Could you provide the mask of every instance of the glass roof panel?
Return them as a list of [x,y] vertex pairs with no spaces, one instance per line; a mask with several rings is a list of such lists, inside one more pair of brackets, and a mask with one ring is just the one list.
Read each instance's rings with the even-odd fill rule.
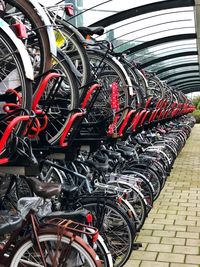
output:
[[171,75],[175,73],[177,73],[183,71],[198,70],[199,70],[199,69],[198,65],[194,66],[190,66],[177,68],[162,72],[163,73],[158,74],[158,75],[161,79],[169,75]]
[[[115,0],[95,0],[91,1],[85,0],[65,0],[65,2],[73,3],[77,16],[69,21],[77,26],[86,26],[94,24],[100,25],[98,22],[102,20],[103,25],[106,25],[104,34],[96,39],[100,40],[105,39],[113,43],[116,52],[121,52],[126,51],[130,59],[137,61],[144,65],[147,70],[156,71],[160,71],[159,77],[165,77],[177,73],[176,77],[170,77],[170,81],[177,79],[179,71],[184,73],[179,75],[179,78],[191,76],[186,74],[186,71],[199,70],[198,61],[198,55],[193,55],[197,50],[197,46],[193,2],[191,1],[180,1],[180,6],[178,8],[179,1],[157,0],[132,0],[127,1]],[[46,5],[52,5],[61,0],[38,0]],[[171,69],[166,68],[188,63],[194,65]],[[184,56],[180,55],[175,57],[173,55],[186,52]],[[168,59],[164,58],[162,57],[172,57]],[[196,71],[195,77],[199,75]],[[152,4],[152,10],[151,5],[144,7],[149,4]],[[162,69],[166,71],[161,73]],[[155,40],[158,42],[154,44]]]
[[166,60],[163,61],[158,63],[159,64],[154,64],[146,68],[148,70],[154,71],[162,69],[166,67],[171,66],[177,65],[182,63],[197,62],[198,60],[198,56],[194,56],[196,55],[192,56],[176,57],[175,58]]
[[191,77],[189,78],[185,78],[179,81],[175,81],[172,83],[171,81],[170,85],[177,85],[177,87],[180,83],[180,85],[187,82],[191,82],[191,84],[194,80],[194,82],[199,81],[200,83],[200,77]]
[[119,22],[111,25],[105,28],[105,34],[98,39],[108,39],[113,42],[115,46],[117,51],[122,51],[128,48],[147,41],[154,39],[177,34],[191,33],[195,32],[194,23],[193,7],[184,7],[180,8],[176,8],[167,10],[163,10],[142,15],[138,16],[125,20]]
[[[84,26],[87,26],[92,24],[100,20],[117,13],[121,11],[141,6],[141,0],[127,1],[126,0],[123,4],[121,0],[96,0],[90,1],[82,0],[78,0],[78,9],[82,11],[83,10],[91,9],[83,13],[83,18]],[[142,0],[142,5],[144,5],[157,2],[166,1],[164,0]],[[73,2],[70,0],[66,2]]]
[[195,38],[194,40],[184,40],[176,41],[169,43],[159,45],[145,49],[139,51],[134,53],[131,56],[129,53],[129,58],[140,62],[141,61],[144,63],[154,58],[171,54],[176,53],[188,51],[197,51],[197,46]]
[[174,77],[169,78],[168,77],[167,82],[173,82],[177,80],[178,79],[182,79],[187,78],[192,76],[193,77],[199,77],[199,73],[198,72],[194,73],[196,72],[193,73],[183,74],[178,75]]

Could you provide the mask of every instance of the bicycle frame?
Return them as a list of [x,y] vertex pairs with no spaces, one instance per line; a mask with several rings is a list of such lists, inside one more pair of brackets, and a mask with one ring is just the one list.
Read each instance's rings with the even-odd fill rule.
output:
[[10,259],[5,257],[6,253],[12,251],[13,247],[13,244],[17,243],[20,235],[21,231],[24,231],[25,227],[31,226],[32,230],[32,239],[37,245],[38,246],[40,255],[41,255],[44,266],[46,267],[46,265],[43,253],[42,254],[42,249],[39,243],[38,234],[40,227],[39,223],[33,211],[30,211],[27,215],[25,219],[23,221],[21,226],[16,230],[12,233],[9,239],[5,245],[0,252],[1,263],[6,264],[5,266],[8,266]]

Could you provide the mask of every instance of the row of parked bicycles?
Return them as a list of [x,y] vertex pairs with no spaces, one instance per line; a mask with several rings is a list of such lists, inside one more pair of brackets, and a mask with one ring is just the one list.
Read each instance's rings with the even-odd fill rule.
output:
[[21,266],[56,267],[68,266],[73,267],[88,266],[123,267],[132,253],[142,245],[135,240],[165,183],[177,156],[185,144],[195,122],[189,114],[194,110],[194,106],[182,92],[170,87],[153,73],[142,70],[138,63],[132,62],[124,53],[116,53],[112,44],[105,40],[96,42],[94,36],[102,35],[105,30],[101,27],[75,27],[69,22],[73,12],[72,5],[61,2],[55,6],[45,7],[35,0],[0,0],[0,58],[1,62],[0,85],[0,266],[11,267]]

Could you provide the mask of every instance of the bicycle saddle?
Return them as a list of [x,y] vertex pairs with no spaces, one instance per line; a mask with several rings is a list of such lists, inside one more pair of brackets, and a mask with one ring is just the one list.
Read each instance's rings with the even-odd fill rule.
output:
[[93,167],[98,170],[104,172],[108,171],[109,167],[110,169],[110,164],[109,166],[108,162],[99,162],[91,160],[86,160],[85,162],[89,167]]
[[121,157],[121,153],[107,149],[102,149],[102,152],[106,154],[107,154],[110,159],[118,159],[118,161]]
[[1,210],[0,213],[0,231],[1,235],[8,233],[14,232],[16,229],[20,228],[23,220],[21,216],[17,213],[16,213],[9,211],[5,210]]
[[117,149],[116,150],[116,151],[121,153],[122,157],[126,158],[124,159],[129,159],[134,157],[134,155],[135,155],[133,151],[127,150],[121,149],[123,148],[119,148]]
[[88,35],[92,35],[91,36],[95,34],[100,36],[103,35],[104,31],[104,28],[100,26],[98,27],[78,27],[79,32],[85,37]]
[[59,195],[61,191],[61,184],[51,183],[49,183],[41,182],[38,178],[34,177],[29,177],[25,179],[35,194],[40,197],[45,198],[50,198],[54,196],[59,196]]

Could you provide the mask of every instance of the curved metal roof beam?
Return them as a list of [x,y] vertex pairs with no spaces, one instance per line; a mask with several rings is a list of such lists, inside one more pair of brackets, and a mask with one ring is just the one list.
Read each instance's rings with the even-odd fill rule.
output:
[[159,74],[166,72],[166,71],[178,68],[185,67],[195,66],[199,66],[199,63],[197,62],[189,62],[191,63],[187,63],[175,65],[164,68],[161,68],[163,69],[157,71],[156,73]]
[[182,71],[175,73],[165,76],[162,76],[163,81],[164,80],[167,80],[174,77],[181,75],[192,73],[198,73],[199,75],[199,70],[197,69],[198,70],[194,70]]
[[199,92],[200,91],[200,87],[195,87],[193,88],[194,87],[187,89],[183,90],[179,90],[186,94],[195,92]]
[[149,66],[163,61],[174,58],[183,57],[187,56],[198,55],[198,52],[196,51],[186,51],[188,52],[184,52],[173,54],[172,54],[165,56],[157,58],[153,60],[147,62],[143,64],[140,65],[142,66],[140,67],[145,68]]
[[195,77],[191,76],[190,78],[189,76],[187,80],[187,78],[177,81],[174,83],[167,83],[170,84],[172,86],[178,86],[183,84],[183,85],[188,82],[198,82],[196,81],[200,82],[200,77],[196,78],[198,77]]
[[200,81],[196,81],[198,82],[193,82],[192,84],[192,82],[184,84],[185,85],[177,86],[173,86],[178,89],[182,89],[186,88],[190,86],[193,86],[200,85]]
[[[168,51],[166,47],[162,49],[154,50],[151,52],[152,51],[148,52],[150,51],[147,52],[152,53],[158,52],[161,51],[161,53],[156,53],[155,55],[153,54],[153,56],[157,56],[165,54],[167,54],[167,51],[169,55],[172,52],[183,51],[185,51],[183,50],[188,51],[187,47],[188,48],[189,47],[190,49],[193,48],[197,50],[197,48],[195,44],[190,44],[192,45],[186,44],[183,45],[172,46],[169,48],[177,48],[178,46],[178,49],[169,50]],[[137,60],[141,58],[144,58],[144,55],[139,55],[138,57],[134,57],[134,60]],[[150,55],[149,57],[145,55],[145,59],[151,58],[152,56]],[[166,50],[166,52],[165,52],[162,50]],[[192,51],[192,50],[188,50],[190,51]],[[185,46],[186,48],[184,48]]]
[[[129,32],[121,35],[111,40],[110,41],[112,42],[116,40],[121,38],[122,37],[123,37],[132,33],[135,33],[146,29],[150,29],[150,28],[158,26],[163,25],[174,23],[181,22],[191,21],[191,19],[183,19],[181,20],[177,20],[164,22],[162,23],[158,23],[145,27],[132,31]],[[134,40],[136,40],[135,38]]]
[[170,42],[182,40],[185,40],[196,39],[197,37],[196,33],[190,33],[186,34],[182,34],[169,36],[164,37],[149,41],[143,43],[135,46],[126,50],[123,51],[128,54],[132,54],[136,52],[144,49],[150,47],[165,43]]
[[[175,14],[178,12],[176,11],[171,11],[173,12],[168,12],[160,14],[152,15],[153,16],[148,16],[144,18],[137,19],[133,21],[123,24],[120,24],[120,26],[118,26],[107,31],[106,30],[102,36],[107,34],[111,31],[116,30],[122,27],[127,26],[133,23],[140,22],[146,20],[150,20],[148,19],[159,17],[157,16],[166,15]],[[191,12],[191,10],[184,10],[182,11],[180,12],[182,13]]]
[[[194,29],[194,27],[183,27],[181,28],[165,29],[165,30],[154,32],[153,34],[157,34],[160,33],[169,32],[169,30],[178,30],[182,29],[180,30],[185,29]],[[147,34],[146,35],[140,36],[134,39],[130,40],[126,42],[124,42],[121,44],[117,46],[115,46],[115,49],[128,43],[132,41],[135,41],[141,38],[148,37],[146,36],[151,36],[152,34],[153,33]],[[126,49],[128,50],[124,50],[123,52],[125,52],[130,49]]]
[[90,25],[91,27],[95,27],[100,26],[106,27],[113,24],[124,20],[130,18],[152,12],[169,9],[175,8],[182,7],[194,6],[194,0],[168,0],[166,1],[162,1],[145,5],[133,8],[123,11],[117,13],[105,18]]
[[193,63],[197,63],[198,61],[195,55],[195,59],[194,57],[193,59],[194,56],[190,56],[188,57],[192,57],[190,58],[182,57],[178,58],[178,61],[176,58],[172,59],[168,60],[170,61],[165,61],[158,64],[153,65],[149,67],[149,71],[159,72],[160,71],[165,68],[172,66],[172,67],[178,64],[179,64],[179,65],[188,63],[189,64]]
[[176,79],[168,80],[167,81],[168,84],[173,84],[180,81],[186,80],[192,78],[199,78],[200,80],[200,76],[198,72],[197,74],[194,73],[190,74],[192,73],[188,73],[188,75],[184,76],[182,76]]

